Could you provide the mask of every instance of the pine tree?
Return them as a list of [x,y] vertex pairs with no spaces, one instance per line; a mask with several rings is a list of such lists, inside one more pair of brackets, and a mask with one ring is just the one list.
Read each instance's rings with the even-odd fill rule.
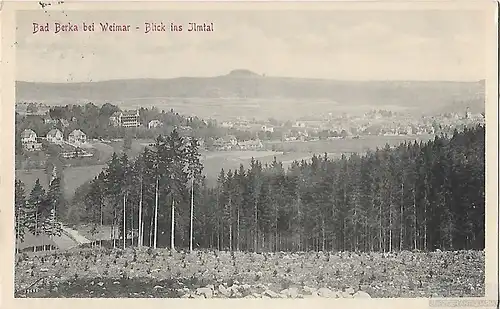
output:
[[28,210],[27,207],[27,203],[25,195],[25,187],[23,182],[16,179],[15,182],[15,226],[16,238],[19,242],[23,242],[27,224],[27,214]]
[[[43,233],[43,216],[45,213],[45,201],[46,203],[45,195],[45,191],[41,185],[39,179],[37,179],[31,191],[30,196],[28,201],[27,216],[27,225],[28,231],[37,236]],[[35,249],[36,252],[36,246]]]
[[187,175],[190,180],[191,193],[190,210],[190,227],[189,246],[191,253],[193,250],[193,228],[194,208],[194,204],[195,186],[197,186],[200,180],[203,169],[203,166],[200,160],[199,143],[197,139],[192,136],[188,141],[186,149],[186,163]]
[[122,195],[122,191],[121,187],[123,180],[123,168],[121,164],[120,160],[117,154],[113,153],[112,157],[109,162],[107,168],[105,172],[105,190],[107,198],[110,203],[112,211],[112,218],[111,235],[113,242],[113,248],[117,247],[116,246],[116,233],[115,228],[118,222],[118,215],[120,207],[120,202]]
[[50,236],[60,236],[62,231],[62,227],[58,219],[58,211],[63,202],[63,196],[62,189],[60,185],[60,178],[54,177],[51,181],[48,189],[46,198],[47,202],[48,210],[48,215],[45,221],[46,229],[47,227],[46,234]]

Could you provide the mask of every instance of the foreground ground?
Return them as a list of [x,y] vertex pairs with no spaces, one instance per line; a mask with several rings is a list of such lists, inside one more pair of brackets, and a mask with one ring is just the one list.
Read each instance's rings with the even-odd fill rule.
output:
[[387,254],[377,253],[265,253],[258,253],[199,251],[193,253],[173,252],[166,249],[150,250],[138,250],[76,249],[71,251],[40,255],[16,255],[15,281],[16,297],[172,297],[191,298],[195,297],[268,298],[347,297],[471,297],[484,295],[484,251],[422,252],[404,252]]

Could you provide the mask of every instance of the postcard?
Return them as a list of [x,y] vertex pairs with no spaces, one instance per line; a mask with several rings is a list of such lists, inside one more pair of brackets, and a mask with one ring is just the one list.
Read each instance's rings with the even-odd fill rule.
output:
[[492,1],[311,2],[109,2],[35,1],[31,2],[3,2],[1,11],[2,103],[2,245],[1,303],[9,307],[48,307],[128,306],[133,301],[149,306],[234,306],[257,306],[452,307],[496,307],[498,298],[498,93],[497,7]]

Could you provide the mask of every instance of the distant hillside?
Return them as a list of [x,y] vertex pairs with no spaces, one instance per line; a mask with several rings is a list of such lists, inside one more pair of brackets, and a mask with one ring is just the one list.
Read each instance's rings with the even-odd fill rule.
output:
[[410,81],[344,81],[317,79],[274,77],[262,76],[247,70],[235,70],[226,75],[214,77],[184,77],[168,79],[138,79],[77,83],[37,83],[18,81],[16,85],[17,102],[28,101],[38,101],[50,104],[59,104],[70,101],[91,101],[97,104],[107,102],[117,102],[140,98],[245,98],[268,99],[327,100],[335,101],[342,105],[392,105],[406,107],[438,108],[451,106],[456,103],[463,102],[468,105],[483,107],[484,103],[484,82],[432,82]]

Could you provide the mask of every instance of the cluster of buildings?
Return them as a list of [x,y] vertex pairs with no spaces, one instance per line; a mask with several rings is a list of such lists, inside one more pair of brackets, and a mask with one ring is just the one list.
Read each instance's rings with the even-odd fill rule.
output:
[[[132,128],[136,128],[141,126],[139,110],[129,110],[125,111],[116,112],[110,117],[109,121],[110,125],[117,127]],[[156,128],[161,126],[164,124],[158,120],[150,120],[147,125],[148,129]]]
[[47,133],[45,137],[38,137],[35,131],[26,128],[21,134],[21,143],[25,151],[40,151],[42,148],[42,142],[44,139],[49,143],[57,145],[61,148],[61,156],[66,158],[79,157],[89,157],[93,155],[78,148],[87,144],[87,135],[79,129],[73,130],[68,136],[67,140],[64,140],[64,135],[59,129],[55,128]]
[[331,139],[353,137],[355,138],[364,135],[380,136],[387,135],[422,135],[447,133],[453,129],[485,122],[484,114],[474,114],[467,108],[463,113],[450,113],[428,116],[418,116],[383,110],[373,111],[359,115],[349,115],[345,113],[336,116],[331,113],[324,117],[316,119],[303,119],[298,121],[278,124],[269,121],[265,122],[247,121],[238,120],[233,122],[228,121],[222,122],[223,127],[231,128],[253,132],[257,131],[275,133],[268,136],[272,139],[281,139],[281,141],[309,141],[319,139]]
[[134,127],[139,127],[140,125],[140,118],[139,111],[137,110],[132,110],[128,111],[124,111],[116,112],[110,117],[110,125],[114,126],[118,126],[127,128]]
[[219,151],[240,150],[258,150],[263,148],[262,142],[258,139],[243,141],[238,141],[235,136],[231,135],[227,135],[229,136],[221,137],[214,141],[214,148]]

